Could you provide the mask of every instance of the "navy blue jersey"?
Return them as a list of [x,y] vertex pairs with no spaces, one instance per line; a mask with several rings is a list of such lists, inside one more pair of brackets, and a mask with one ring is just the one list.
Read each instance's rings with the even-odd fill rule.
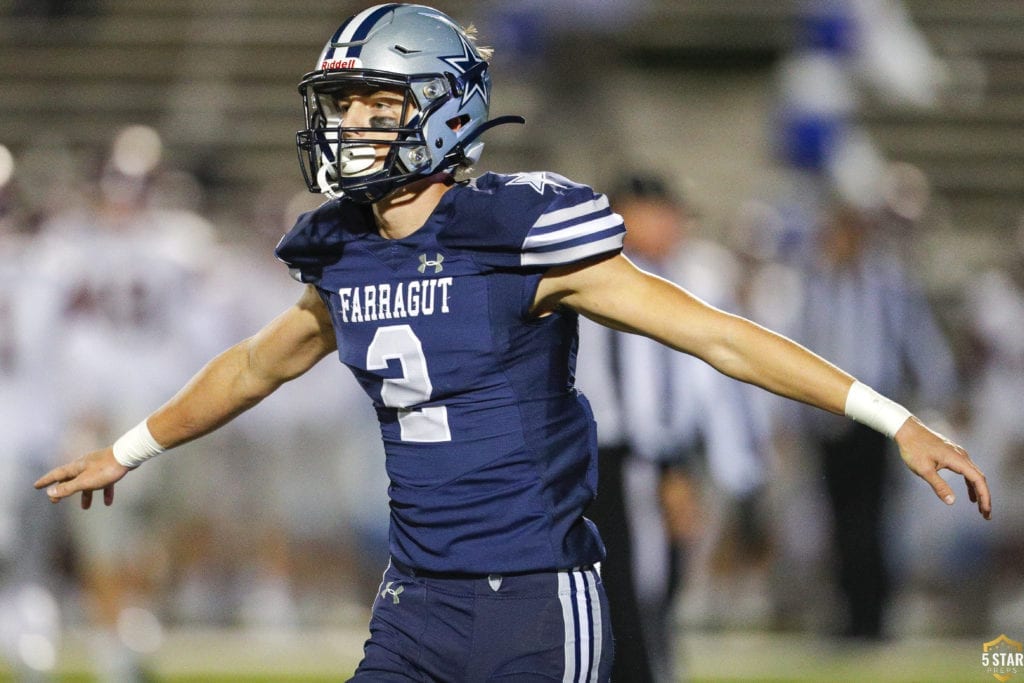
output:
[[449,189],[422,228],[400,240],[379,237],[369,207],[334,199],[302,217],[277,247],[277,254],[302,281],[316,285],[332,316],[340,356],[374,402],[381,427],[390,481],[391,551],[396,560],[413,567],[437,572],[502,573],[568,568],[600,561],[604,551],[598,533],[583,514],[596,489],[596,437],[591,408],[574,387],[577,316],[567,309],[539,319],[529,313],[538,283],[547,268],[620,251],[625,231],[620,217],[612,212],[605,197],[555,174],[530,173],[513,175],[489,174]]

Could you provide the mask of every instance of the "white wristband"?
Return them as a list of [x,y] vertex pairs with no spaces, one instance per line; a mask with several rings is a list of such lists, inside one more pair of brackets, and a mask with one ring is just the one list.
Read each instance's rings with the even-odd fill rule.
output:
[[852,419],[876,430],[891,438],[912,414],[905,407],[885,397],[859,381],[855,381],[850,388],[845,402],[845,414]]
[[156,442],[149,430],[146,421],[145,419],[118,439],[113,446],[113,453],[116,460],[125,467],[134,468],[151,458],[164,452],[166,449]]

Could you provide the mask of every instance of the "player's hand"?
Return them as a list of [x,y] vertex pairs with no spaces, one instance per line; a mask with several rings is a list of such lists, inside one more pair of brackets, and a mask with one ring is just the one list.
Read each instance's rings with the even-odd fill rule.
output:
[[113,454],[112,448],[108,448],[102,450],[91,452],[65,465],[55,468],[36,481],[34,485],[36,489],[46,489],[46,494],[54,504],[76,493],[81,492],[81,508],[86,509],[91,508],[93,492],[102,489],[104,502],[108,506],[114,502],[114,484],[122,478],[130,469],[118,463]]
[[939,470],[947,469],[964,477],[970,500],[977,504],[979,511],[985,519],[991,519],[991,500],[986,478],[964,449],[928,428],[915,417],[910,417],[894,436],[902,457],[911,470],[930,484],[938,497],[951,506],[956,499],[951,486],[938,475]]

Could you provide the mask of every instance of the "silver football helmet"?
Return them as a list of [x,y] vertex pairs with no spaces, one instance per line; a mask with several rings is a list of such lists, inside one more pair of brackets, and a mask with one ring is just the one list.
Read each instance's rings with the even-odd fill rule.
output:
[[[313,71],[304,76],[298,88],[304,102],[306,129],[297,133],[296,140],[301,168],[309,190],[333,197],[346,196],[360,203],[374,202],[403,185],[423,177],[476,163],[484,145],[477,137],[486,129],[505,122],[523,122],[522,117],[502,117],[488,122],[490,87],[488,64],[464,29],[443,13],[427,6],[391,3],[374,6],[346,20],[326,44]],[[399,93],[403,99],[401,119],[370,127],[347,126],[337,100],[348,93],[387,90]],[[380,165],[381,148],[387,151]]]

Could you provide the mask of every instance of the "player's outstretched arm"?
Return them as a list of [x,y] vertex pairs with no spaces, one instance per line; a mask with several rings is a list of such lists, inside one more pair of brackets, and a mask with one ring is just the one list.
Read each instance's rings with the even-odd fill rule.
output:
[[673,348],[701,358],[725,374],[789,398],[839,414],[846,414],[896,438],[902,457],[911,470],[926,480],[944,502],[953,503],[952,491],[937,473],[943,468],[964,476],[970,497],[987,519],[991,513],[991,501],[985,477],[962,449],[929,429],[900,407],[892,404],[855,380],[850,375],[796,343],[739,316],[715,309],[671,282],[642,271],[623,256],[619,255],[553,269],[543,277],[536,294],[534,312],[539,315],[564,305],[612,328],[645,335]]
[[258,403],[285,382],[299,376],[337,347],[328,312],[314,289],[309,286],[299,301],[272,321],[254,336],[237,344],[211,360],[170,400],[122,438],[119,443],[129,442],[129,446],[120,448],[121,456],[116,458],[114,446],[87,454],[63,466],[55,468],[35,482],[36,489],[45,489],[51,501],[56,502],[82,491],[82,508],[90,508],[93,491],[103,489],[105,505],[113,503],[113,486],[147,455],[178,446],[211,432]]

